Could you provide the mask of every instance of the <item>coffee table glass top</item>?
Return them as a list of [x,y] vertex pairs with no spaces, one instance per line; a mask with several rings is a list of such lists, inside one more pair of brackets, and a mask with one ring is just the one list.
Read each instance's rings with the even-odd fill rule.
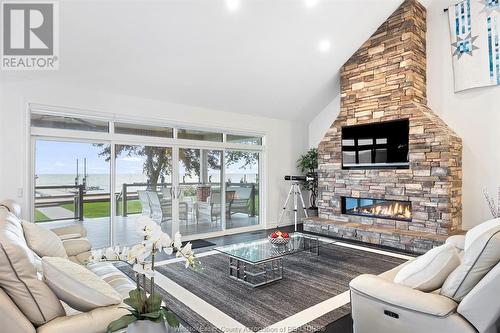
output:
[[317,236],[305,234],[298,232],[290,233],[290,241],[285,245],[280,245],[278,246],[271,244],[268,238],[252,241],[228,245],[214,248],[218,251],[224,254],[237,259],[254,264],[263,262],[301,251],[310,250],[314,247],[319,247],[330,244],[335,243],[335,240]]

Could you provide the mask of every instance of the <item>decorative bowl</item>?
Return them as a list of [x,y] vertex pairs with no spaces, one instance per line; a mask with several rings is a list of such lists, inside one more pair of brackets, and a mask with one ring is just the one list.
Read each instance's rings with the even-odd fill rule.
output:
[[272,245],[280,246],[281,245],[285,245],[289,243],[290,238],[285,238],[281,237],[273,238],[269,235],[268,237],[269,241]]

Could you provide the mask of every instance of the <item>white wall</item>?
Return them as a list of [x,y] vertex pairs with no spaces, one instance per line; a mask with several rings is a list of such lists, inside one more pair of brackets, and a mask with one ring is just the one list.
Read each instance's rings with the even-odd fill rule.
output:
[[[125,116],[141,116],[197,126],[217,129],[230,128],[235,130],[264,132],[267,136],[267,196],[268,204],[266,220],[268,227],[276,223],[290,184],[283,182],[283,175],[296,172],[295,164],[298,157],[307,147],[307,132],[306,125],[295,122],[223,112],[147,99],[86,90],[75,87],[60,86],[34,83],[0,84],[0,108],[1,112],[0,135],[0,198],[16,198],[21,201],[26,209],[30,189],[28,146],[28,134],[26,115],[27,103],[33,103],[90,110]],[[24,191],[24,195],[19,197],[20,190]]]
[[[442,10],[457,1],[451,0],[433,0],[427,7],[428,14],[427,23],[427,83],[428,105],[463,139],[463,228],[468,229],[491,217],[488,207],[482,193],[483,187],[488,187],[492,193],[496,193],[500,183],[500,87],[489,87],[454,93],[449,31],[447,16]],[[309,123],[309,146],[317,146],[326,131],[338,115],[340,105],[337,97],[320,113]]]
[[336,118],[339,112],[340,108],[340,76],[336,74],[336,80],[335,78],[336,86],[336,90],[334,93],[334,97],[328,105],[316,116],[312,119],[308,125],[308,138],[309,146],[317,146],[324,136],[326,132],[330,127],[333,122]]

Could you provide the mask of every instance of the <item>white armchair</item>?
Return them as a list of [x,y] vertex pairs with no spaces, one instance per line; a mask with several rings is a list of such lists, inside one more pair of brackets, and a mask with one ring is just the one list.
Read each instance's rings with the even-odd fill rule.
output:
[[[379,276],[369,275],[361,275],[350,282],[352,314],[354,333],[422,333],[471,333],[475,332],[484,333],[500,332],[500,302],[498,298],[500,294],[500,265],[499,261],[477,284],[472,286],[472,290],[459,302],[440,294],[438,290],[430,292],[423,292],[394,282],[394,276],[409,262]],[[468,243],[473,242],[475,237],[490,226],[500,225],[500,219],[486,222],[479,226],[470,230],[466,236],[451,236],[446,243],[454,244],[458,251],[467,250]],[[498,248],[494,248],[495,254],[498,258]]]

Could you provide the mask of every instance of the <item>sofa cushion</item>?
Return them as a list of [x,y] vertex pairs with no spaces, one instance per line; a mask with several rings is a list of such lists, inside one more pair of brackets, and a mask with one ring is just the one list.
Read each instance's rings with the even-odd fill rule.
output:
[[108,262],[99,262],[95,263],[87,264],[87,268],[101,278],[110,285],[120,294],[123,299],[128,297],[130,291],[136,288],[136,284],[127,277],[124,273],[119,270],[112,264]]
[[22,221],[22,225],[26,242],[29,248],[33,250],[37,254],[41,257],[47,256],[56,257],[66,257],[67,255],[65,249],[61,240],[56,234],[49,230],[43,227],[31,222],[26,221]]
[[91,244],[88,239],[84,238],[78,238],[74,239],[71,239],[63,240],[62,243],[63,246],[68,257],[69,256],[75,256],[81,253],[83,253],[91,250]]
[[37,272],[35,264],[34,254],[29,248],[26,243],[21,222],[17,217],[9,212],[5,209],[0,209],[0,286],[9,296],[23,314],[36,326],[41,325],[57,317],[65,315],[64,309],[56,296],[45,283],[37,278]]
[[99,307],[120,304],[122,300],[121,296],[106,282],[84,266],[75,263],[65,258],[55,257],[44,257],[42,259],[45,281],[60,299],[76,310],[87,312]]
[[423,255],[417,258],[402,268],[395,276],[394,281],[399,284],[405,285],[411,288],[427,292],[440,288],[450,273],[460,265],[460,257],[455,247],[451,244],[446,244],[432,249]]
[[5,199],[0,201],[0,206],[5,208],[10,212],[15,215],[18,219],[21,219],[21,213],[22,213],[20,204],[17,202],[11,199]]
[[455,269],[448,277],[444,283],[440,292],[443,295],[452,298],[459,303],[468,293],[500,260],[500,226],[496,226],[485,230],[482,234],[474,238],[474,241],[465,248],[462,264]]

